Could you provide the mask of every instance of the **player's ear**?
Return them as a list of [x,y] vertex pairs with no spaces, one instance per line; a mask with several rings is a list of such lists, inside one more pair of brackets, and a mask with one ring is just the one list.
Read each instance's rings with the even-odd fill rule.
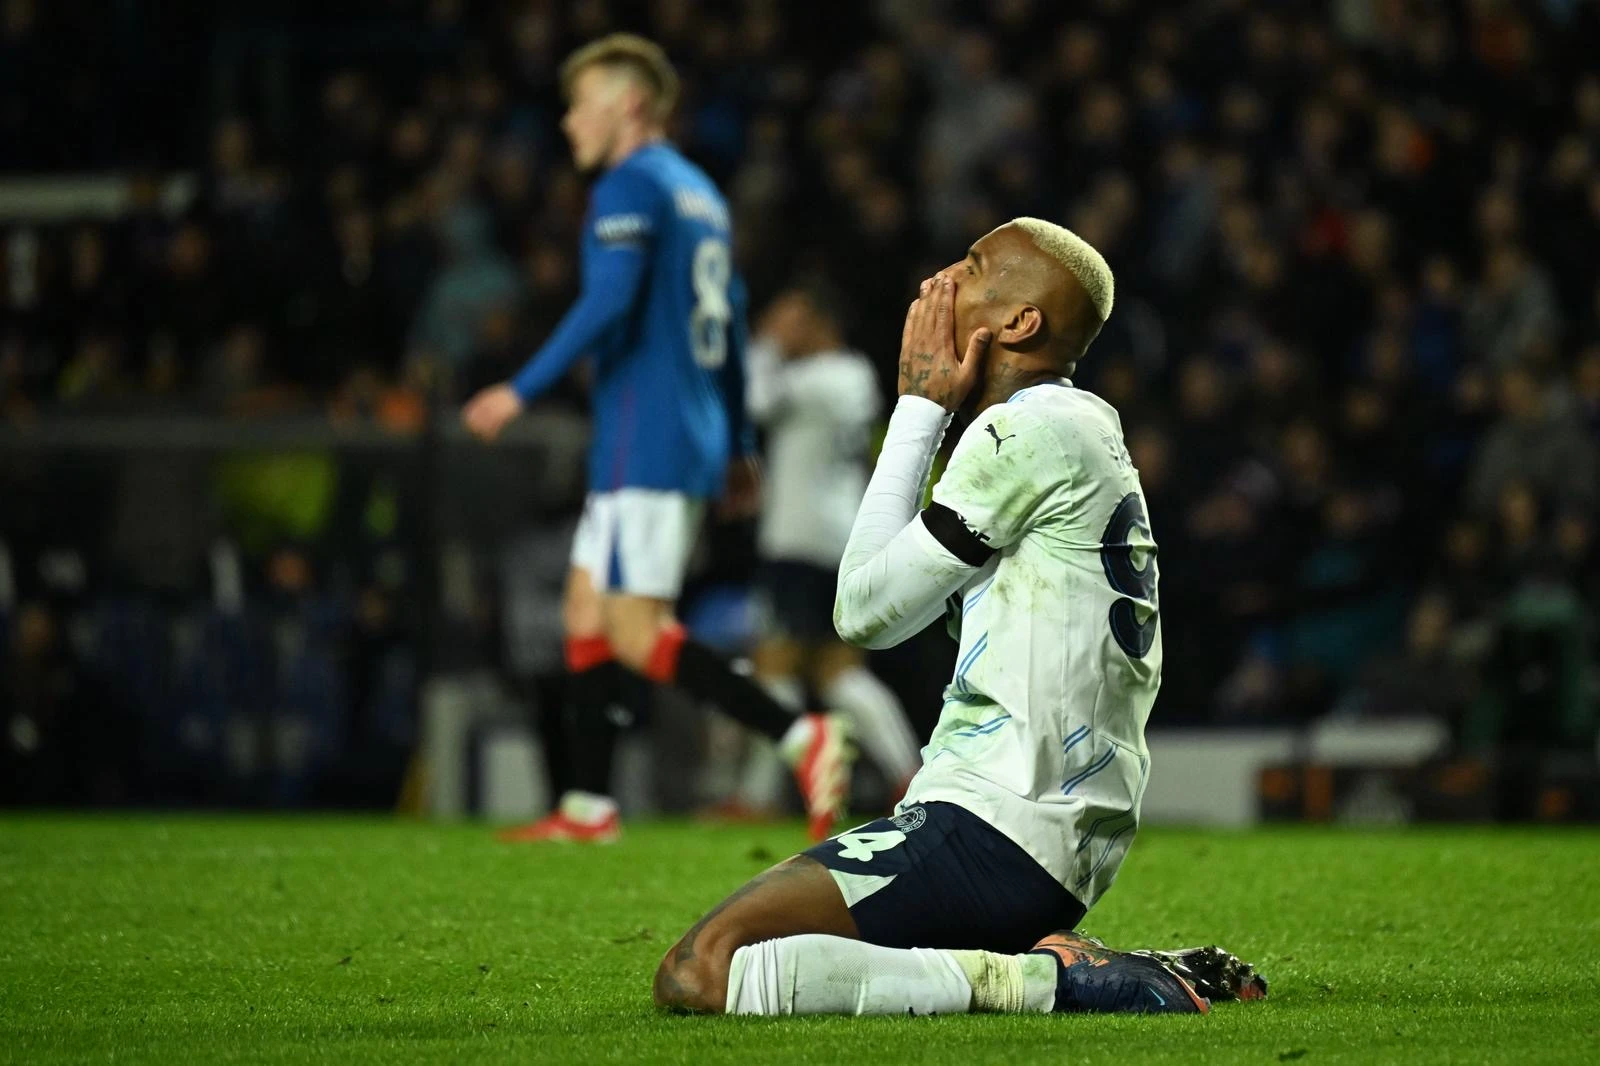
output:
[[621,106],[621,110],[629,119],[640,119],[644,117],[646,106],[645,95],[642,89],[630,79],[623,79],[618,90]]
[[1045,322],[1042,311],[1034,305],[1021,305],[1012,311],[1002,326],[997,338],[1003,344],[1013,347],[1021,346],[1043,334]]

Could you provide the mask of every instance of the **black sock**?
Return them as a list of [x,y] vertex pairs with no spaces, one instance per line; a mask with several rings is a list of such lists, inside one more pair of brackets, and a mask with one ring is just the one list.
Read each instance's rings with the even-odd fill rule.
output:
[[567,743],[571,784],[574,789],[599,795],[609,795],[612,766],[619,726],[612,718],[611,705],[617,701],[624,670],[614,661],[606,661],[590,668],[568,674],[565,706]]
[[724,658],[711,649],[695,641],[685,640],[679,651],[674,684],[692,696],[713,704],[735,720],[775,740],[780,740],[795,723],[795,715],[776,701],[756,681],[735,672]]

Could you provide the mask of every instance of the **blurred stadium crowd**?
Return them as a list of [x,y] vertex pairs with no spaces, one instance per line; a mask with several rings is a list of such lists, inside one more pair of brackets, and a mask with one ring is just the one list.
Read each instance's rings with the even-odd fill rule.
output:
[[[0,225],[0,419],[18,423],[58,413],[201,409],[237,417],[287,411],[358,411],[405,430],[521,364],[571,301],[585,188],[558,133],[557,67],[572,46],[615,28],[642,31],[666,45],[686,80],[675,137],[724,187],[736,212],[737,255],[758,309],[797,274],[824,273],[854,299],[853,335],[891,391],[901,317],[915,282],[998,222],[1025,213],[1066,222],[1102,250],[1118,274],[1118,308],[1079,379],[1120,409],[1160,543],[1167,664],[1159,720],[1239,722],[1423,710],[1451,720],[1466,748],[1518,737],[1548,745],[1591,744],[1600,461],[1600,5],[1570,0],[1333,0],[1327,3],[880,0],[857,4],[588,0],[364,0],[327,13],[311,5],[101,5],[75,0],[0,0],[0,169],[13,173],[118,169],[133,175],[130,210],[114,221]],[[199,176],[193,206],[175,216],[161,209],[158,177],[180,169]],[[582,409],[581,380],[551,402]]]

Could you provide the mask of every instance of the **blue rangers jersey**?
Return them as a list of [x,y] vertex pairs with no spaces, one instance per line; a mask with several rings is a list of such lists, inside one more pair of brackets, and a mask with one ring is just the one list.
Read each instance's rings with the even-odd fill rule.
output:
[[704,499],[720,495],[729,458],[754,450],[744,411],[745,297],[732,268],[730,226],[727,205],[711,180],[667,142],[653,142],[638,149],[602,176],[593,189],[581,247],[581,294],[546,342],[511,383],[526,403],[558,381],[581,355],[594,359],[594,435],[589,458],[589,486],[592,493],[634,487],[676,491]]

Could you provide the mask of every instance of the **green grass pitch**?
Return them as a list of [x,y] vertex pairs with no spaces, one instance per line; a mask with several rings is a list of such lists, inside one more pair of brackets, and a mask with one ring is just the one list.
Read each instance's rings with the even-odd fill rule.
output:
[[1273,984],[1266,1004],[1222,1005],[1208,1017],[1004,1017],[741,1019],[676,1017],[655,1012],[647,995],[658,956],[699,914],[745,878],[804,844],[798,827],[708,828],[679,824],[630,825],[622,844],[603,848],[498,845],[484,828],[388,820],[50,816],[0,818],[0,1061],[20,1063],[336,1062],[343,1064],[434,1062],[902,1063],[1139,1063],[1600,1062],[1600,833],[1502,830],[1147,832],[1086,928],[1118,945],[1180,946],[1215,941],[1257,962]]

